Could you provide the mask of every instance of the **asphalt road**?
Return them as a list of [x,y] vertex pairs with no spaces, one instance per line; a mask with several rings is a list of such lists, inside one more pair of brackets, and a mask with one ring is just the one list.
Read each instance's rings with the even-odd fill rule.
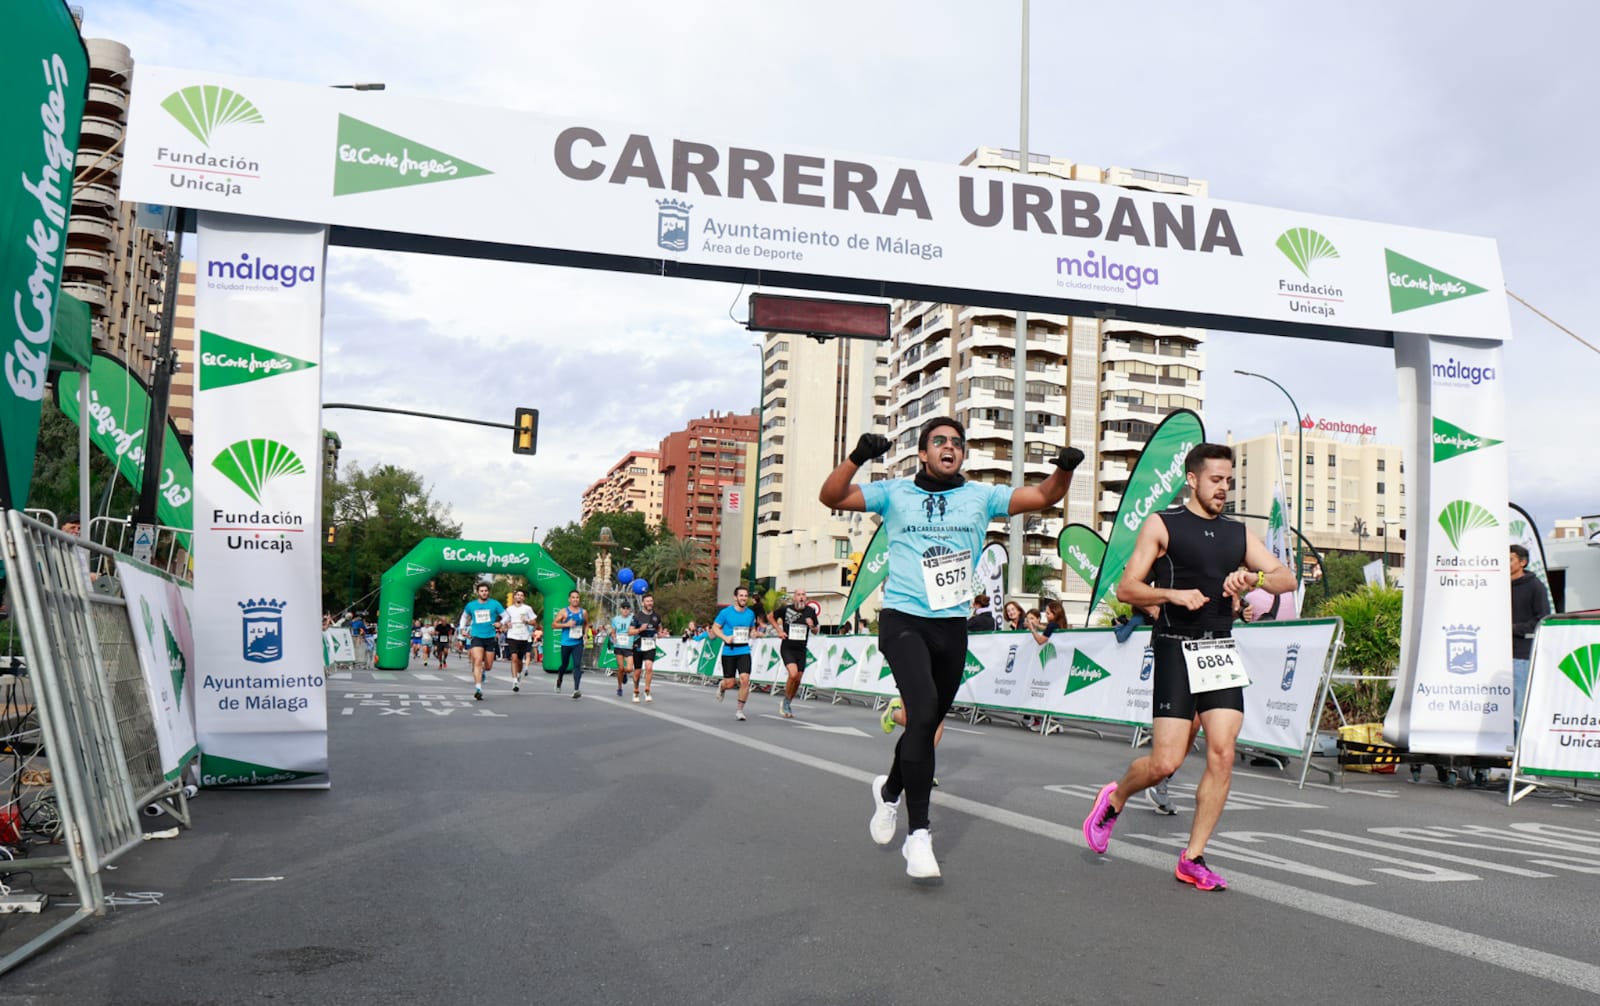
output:
[[1296,789],[1292,773],[1239,765],[1232,800],[1206,859],[1230,880],[1231,891],[1203,894],[1172,879],[1200,767],[1196,758],[1177,777],[1180,817],[1157,816],[1141,799],[1125,814],[1106,857],[1089,852],[1079,830],[1096,787],[1119,774],[1131,754],[1126,733],[1037,735],[1010,725],[948,722],[932,819],[944,882],[921,886],[906,878],[897,844],[882,850],[867,838],[868,779],[887,768],[892,743],[865,706],[806,702],[785,722],[771,696],[754,696],[744,724],[706,688],[658,682],[656,703],[636,707],[592,675],[582,701],[556,694],[544,675],[514,696],[502,668],[479,704],[454,668],[389,675],[360,671],[329,683],[333,789],[325,792],[205,792],[193,804],[195,829],[132,851],[106,879],[118,907],[0,981],[0,1003],[839,1003],[1590,1003],[1600,991],[1593,906],[1600,891],[1600,802],[1533,797],[1508,810],[1502,794],[1377,775]]

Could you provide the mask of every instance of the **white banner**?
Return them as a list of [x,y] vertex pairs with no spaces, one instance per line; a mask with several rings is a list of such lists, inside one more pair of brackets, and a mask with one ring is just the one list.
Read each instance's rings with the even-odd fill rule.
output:
[[[1454,755],[1505,755],[1513,746],[1513,692],[1507,528],[1509,522],[1505,395],[1502,383],[1503,352],[1499,346],[1404,334],[1397,336],[1396,355],[1402,373],[1402,406],[1416,413],[1416,428],[1429,431],[1417,454],[1408,452],[1407,462],[1413,466],[1409,495],[1383,494],[1407,508],[1408,577],[1402,621],[1416,627],[1402,651],[1397,696],[1386,719],[1385,738],[1414,752]],[[1426,478],[1417,478],[1420,464],[1430,468]]]
[[[130,110],[121,195],[126,200],[542,249],[625,257],[710,278],[736,279],[760,269],[765,281],[827,288],[864,279],[959,291],[973,303],[995,293],[1183,313],[1158,317],[1185,325],[1190,313],[1264,320],[1285,326],[1433,332],[1471,338],[1508,339],[1511,332],[1497,247],[1493,240],[1086,182],[780,145],[757,147],[746,137],[553,118],[520,111],[143,65]],[[199,279],[221,278],[206,262]]]
[[194,723],[195,693],[193,677],[194,646],[186,600],[178,584],[157,571],[138,565],[130,559],[120,558],[117,567],[153,719],[162,772],[167,780],[177,779],[184,766],[199,754]]
[[339,627],[323,630],[323,661],[325,667],[346,664],[354,664],[358,658],[354,640],[348,628]]
[[320,636],[321,336],[326,235],[321,227],[201,213],[198,227],[195,323],[198,335],[194,414],[195,506],[196,726],[202,752],[203,786],[279,786],[319,789],[328,785],[326,700]]
[[1546,621],[1537,629],[1518,751],[1518,775],[1600,779],[1600,619],[1555,619]]

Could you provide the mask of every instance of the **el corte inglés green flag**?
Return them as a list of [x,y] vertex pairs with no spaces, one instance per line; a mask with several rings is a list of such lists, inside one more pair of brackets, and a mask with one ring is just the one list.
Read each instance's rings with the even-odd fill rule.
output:
[[887,537],[884,531],[884,526],[880,524],[864,551],[851,591],[847,598],[839,625],[847,625],[857,610],[887,578],[889,570]]
[[1065,566],[1079,577],[1087,585],[1093,588],[1105,555],[1106,543],[1095,530],[1085,525],[1075,523],[1065,526],[1058,537],[1058,554]]

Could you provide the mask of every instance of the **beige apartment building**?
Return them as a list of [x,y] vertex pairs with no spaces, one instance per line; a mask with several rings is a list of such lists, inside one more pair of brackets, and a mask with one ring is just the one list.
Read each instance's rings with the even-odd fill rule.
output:
[[[1290,521],[1320,551],[1361,551],[1389,555],[1388,566],[1402,566],[1405,546],[1401,533],[1407,515],[1402,447],[1376,442],[1375,436],[1329,432],[1314,425],[1337,428],[1352,425],[1336,420],[1331,423],[1313,419],[1313,428],[1297,430],[1293,424],[1281,424],[1276,437],[1271,433],[1243,440],[1228,439],[1235,452],[1235,485],[1227,504],[1233,513],[1269,515],[1280,472]],[[1303,501],[1297,502],[1297,436],[1303,436]],[[1249,521],[1253,529],[1264,534],[1265,521]]]
[[598,480],[587,488],[582,497],[581,518],[584,523],[596,513],[638,512],[644,514],[647,526],[660,527],[663,521],[663,477],[660,472],[660,452],[651,450],[635,450],[626,454]]
[[109,39],[87,39],[90,73],[74,176],[73,198],[63,265],[62,290],[90,306],[95,349],[125,361],[130,370],[149,383],[159,337],[165,233],[138,227],[133,204],[123,203],[119,195],[126,116],[133,78],[133,60],[127,47]]
[[[872,515],[831,511],[816,499],[823,480],[849,453],[862,431],[885,430],[888,406],[887,347],[882,343],[856,339],[818,340],[790,333],[768,333],[764,338],[760,454],[757,483],[757,576],[772,579],[779,589],[804,589],[821,607],[822,624],[836,624],[849,591],[846,569],[852,554],[863,551],[878,522]],[[862,478],[885,476],[886,466],[873,463]],[[875,599],[863,609],[865,617],[873,617],[879,602]]]

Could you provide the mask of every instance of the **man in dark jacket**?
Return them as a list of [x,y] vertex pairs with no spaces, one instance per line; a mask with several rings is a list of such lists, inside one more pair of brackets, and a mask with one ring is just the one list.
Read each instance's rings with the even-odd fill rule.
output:
[[1509,557],[1514,689],[1514,716],[1518,730],[1526,691],[1534,633],[1539,621],[1551,613],[1545,586],[1536,576],[1526,571],[1529,555],[1528,550],[1520,544],[1512,544]]

